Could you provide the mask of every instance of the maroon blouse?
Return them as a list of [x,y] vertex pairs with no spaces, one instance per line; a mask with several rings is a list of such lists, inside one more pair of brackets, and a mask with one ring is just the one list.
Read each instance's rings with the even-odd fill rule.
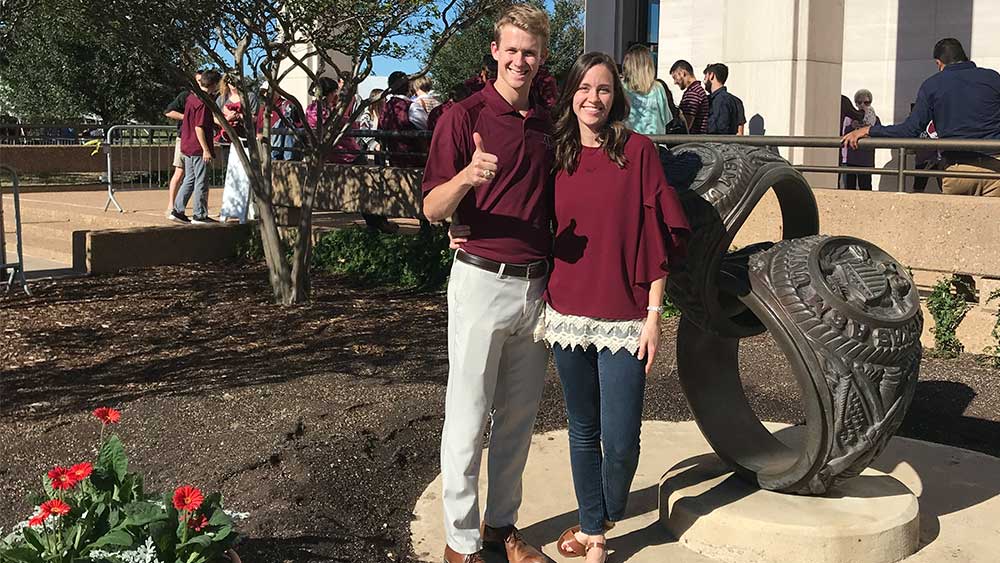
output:
[[609,158],[603,148],[582,148],[578,169],[572,175],[560,170],[555,179],[555,203],[556,237],[554,247],[554,264],[544,299],[559,313],[611,320],[629,320],[646,317],[650,283],[666,276],[669,264],[684,257],[686,237],[690,229],[675,190],[668,185],[654,144],[645,136],[633,132],[625,144],[626,167],[621,169]]

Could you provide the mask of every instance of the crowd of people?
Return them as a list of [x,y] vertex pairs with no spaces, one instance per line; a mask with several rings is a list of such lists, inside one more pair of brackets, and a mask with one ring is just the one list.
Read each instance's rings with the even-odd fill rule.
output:
[[[402,133],[384,138],[343,136],[326,158],[332,164],[370,164],[422,168],[429,145],[426,136],[409,135],[405,132],[434,131],[445,112],[465,99],[481,91],[498,76],[498,64],[492,53],[484,54],[479,71],[442,97],[427,75],[411,79],[401,70],[388,75],[388,92],[375,88],[368,93],[370,104],[350,128]],[[727,91],[728,66],[717,62],[706,67],[699,81],[690,63],[679,59],[670,70],[672,80],[683,92],[679,106],[675,103],[669,86],[656,76],[655,62],[647,46],[632,45],[616,69],[622,80],[629,109],[623,122],[634,132],[649,135],[688,133],[733,135],[742,134],[746,121],[741,100]],[[237,139],[227,138],[219,121],[207,120],[204,128],[192,125],[186,114],[201,121],[212,114],[190,91],[181,92],[164,111],[167,118],[177,121],[178,133],[166,217],[174,222],[203,224],[218,222],[207,213],[207,166],[215,157],[216,144],[248,143],[250,139],[262,140],[264,104],[251,92],[244,107],[238,90],[227,77],[211,70],[209,86],[200,83],[207,73],[196,73],[196,82],[213,97],[226,122],[237,132]],[[302,116],[295,103],[262,89],[260,96],[273,95],[270,142],[272,160],[294,161],[302,159],[301,141],[292,129],[318,124],[320,114],[325,122],[339,127],[361,100],[357,97],[343,101],[346,74],[335,79],[321,76],[310,88],[311,102]],[[244,222],[254,217],[248,174],[231,149],[227,153],[222,205],[218,215],[220,220]],[[556,106],[561,91],[556,79],[543,65],[532,76],[530,95],[537,104],[551,110]],[[394,233],[399,227],[380,215],[363,214],[369,228]],[[245,116],[255,115],[256,135],[244,130]],[[192,195],[196,198],[192,216],[188,218],[185,207]],[[340,101],[344,110],[341,117],[329,115]],[[205,148],[200,144],[199,135],[205,136]]]

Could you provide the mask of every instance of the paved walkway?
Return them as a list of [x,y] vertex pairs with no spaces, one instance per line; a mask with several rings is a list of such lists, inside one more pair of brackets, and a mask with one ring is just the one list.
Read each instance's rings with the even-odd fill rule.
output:
[[[896,437],[872,467],[896,478],[919,497],[921,550],[906,559],[907,563],[938,563],[945,561],[968,563],[995,563],[1000,536],[1000,459],[967,450]],[[642,430],[643,444],[657,445],[643,449],[632,489],[628,515],[609,535],[610,562],[657,563],[704,563],[712,560],[691,551],[671,536],[658,522],[658,485],[663,474],[676,464],[711,451],[694,422],[667,422],[645,421]],[[580,561],[561,559],[553,542],[562,531],[578,522],[568,461],[568,439],[565,429],[534,436],[524,480],[524,496],[519,525],[527,538],[558,562]],[[416,504],[411,531],[414,551],[421,561],[438,562],[444,549],[440,495],[441,482],[439,477],[430,484]],[[486,499],[487,486],[485,472],[481,483],[481,499]],[[801,554],[803,563],[810,560],[808,554]]]

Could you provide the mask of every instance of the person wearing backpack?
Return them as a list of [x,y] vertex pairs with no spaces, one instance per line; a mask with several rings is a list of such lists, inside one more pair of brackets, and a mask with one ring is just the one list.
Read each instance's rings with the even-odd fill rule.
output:
[[[410,107],[414,102],[409,96],[410,82],[406,73],[401,71],[396,71],[390,74],[388,81],[390,91],[378,121],[380,130],[391,131],[417,131],[420,129],[410,120]],[[424,166],[428,144],[424,139],[414,138],[396,138],[386,139],[383,145],[387,147],[390,154],[387,159],[390,166],[403,167],[420,167]]]

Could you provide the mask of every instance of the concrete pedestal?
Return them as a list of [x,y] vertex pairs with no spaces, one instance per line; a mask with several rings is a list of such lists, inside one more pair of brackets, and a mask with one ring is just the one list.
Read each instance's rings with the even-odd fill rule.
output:
[[799,563],[805,560],[817,563],[895,563],[913,554],[919,546],[919,514],[917,497],[898,480],[879,471],[870,469],[822,497],[797,496],[762,490],[735,476],[717,456],[709,454],[682,461],[669,470],[660,482],[659,520],[679,542],[689,549],[717,561],[748,563]]
[[[960,449],[895,437],[873,466],[901,484],[919,498],[919,551],[905,559],[906,563],[996,563],[1000,532],[1000,458]],[[644,421],[642,429],[642,450],[625,518],[609,533],[610,563],[710,563],[717,560],[689,549],[690,545],[676,539],[659,521],[658,498],[665,471],[689,459],[687,467],[704,464],[714,456],[694,422]],[[562,530],[579,522],[569,465],[568,438],[565,429],[534,436],[524,477],[523,500],[517,524],[525,537],[558,563],[578,562],[582,560],[560,558],[554,543]],[[431,482],[415,504],[411,532],[413,558],[420,562],[439,563],[445,546],[440,494],[441,484],[439,476]],[[826,562],[825,545],[818,540],[810,549],[788,549],[788,556],[798,563]],[[845,507],[865,498],[863,492],[877,472],[860,476],[854,497],[845,497]],[[756,524],[732,525],[723,535],[760,533]],[[480,498],[485,501],[488,482],[484,462]],[[489,553],[486,563],[504,563],[503,554]],[[900,489],[897,507],[907,505],[907,492]],[[786,425],[768,424],[769,430],[780,431]],[[733,491],[727,487],[718,487],[718,493]],[[713,514],[698,517],[707,523]],[[692,484],[699,482],[691,472]],[[723,499],[718,508],[730,503]],[[859,524],[863,519],[854,512]],[[884,498],[886,488],[879,488]]]

